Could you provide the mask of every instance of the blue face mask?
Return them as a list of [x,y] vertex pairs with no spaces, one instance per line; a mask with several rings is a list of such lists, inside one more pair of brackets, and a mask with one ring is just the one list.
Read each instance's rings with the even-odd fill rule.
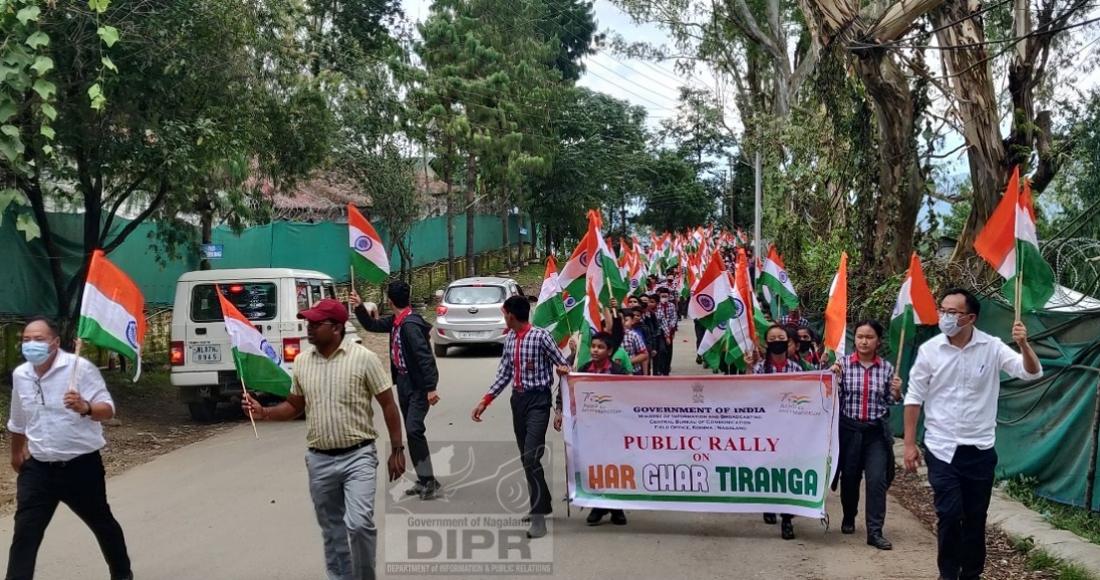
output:
[[21,349],[24,359],[34,365],[39,365],[43,363],[49,358],[50,354],[49,344],[45,342],[33,341],[22,342]]

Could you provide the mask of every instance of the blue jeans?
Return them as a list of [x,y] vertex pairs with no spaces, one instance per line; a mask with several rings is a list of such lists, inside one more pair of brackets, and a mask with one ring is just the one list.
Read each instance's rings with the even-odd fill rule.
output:
[[328,580],[374,580],[377,543],[377,532],[374,520],[374,506],[378,460],[374,444],[337,456],[331,456],[311,451],[307,452],[306,459],[311,497],[322,533]]

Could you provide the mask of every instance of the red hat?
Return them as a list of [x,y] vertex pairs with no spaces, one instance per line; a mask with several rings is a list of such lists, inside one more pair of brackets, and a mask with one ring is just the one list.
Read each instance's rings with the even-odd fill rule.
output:
[[301,311],[297,315],[298,318],[307,320],[311,322],[319,322],[331,320],[342,324],[347,322],[348,318],[347,308],[343,304],[336,300],[332,299],[323,299],[316,303],[313,308]]

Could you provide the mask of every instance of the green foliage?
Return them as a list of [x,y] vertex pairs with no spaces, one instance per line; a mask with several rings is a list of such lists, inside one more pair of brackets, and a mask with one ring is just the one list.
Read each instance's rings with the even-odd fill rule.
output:
[[1005,493],[1035,512],[1042,514],[1045,519],[1057,528],[1069,531],[1093,543],[1100,544],[1100,519],[1086,508],[1053,502],[1036,494],[1036,480],[1025,476],[1003,481]]
[[1055,180],[1039,200],[1041,206],[1048,206],[1060,209],[1052,219],[1051,230],[1063,237],[1079,237],[1100,238],[1100,91],[1094,90],[1082,108],[1082,114],[1073,124],[1070,131],[1073,147],[1066,155],[1065,161]]
[[697,168],[691,160],[685,158],[677,151],[661,150],[638,171],[646,193],[643,198],[645,207],[639,221],[659,231],[678,231],[709,223],[714,217],[716,209],[716,199],[699,180]]

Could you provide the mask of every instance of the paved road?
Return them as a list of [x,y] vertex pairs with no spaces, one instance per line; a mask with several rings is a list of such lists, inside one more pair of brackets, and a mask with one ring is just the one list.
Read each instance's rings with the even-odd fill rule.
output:
[[[303,459],[304,423],[260,424],[261,440],[256,441],[248,425],[163,456],[108,481],[112,506],[125,531],[139,580],[319,580],[324,577],[320,538],[307,492]],[[628,527],[586,527],[576,511],[568,518],[561,503],[555,505],[553,540],[540,541],[553,552],[553,578],[622,578],[743,579],[935,578],[935,538],[892,499],[888,508],[887,533],[896,550],[884,554],[865,545],[861,521],[854,536],[839,535],[839,498],[830,499],[833,530],[826,534],[818,521],[796,519],[797,541],[781,541],[777,526],[764,525],[758,516],[649,512],[631,512]],[[439,453],[461,453],[471,440],[479,443],[479,470],[494,462],[507,469],[514,457],[509,410],[504,400],[491,407],[483,424],[473,424],[467,416],[495,373],[496,359],[491,351],[464,352],[453,348],[451,357],[440,360],[442,401],[429,415],[429,437],[444,444]],[[47,533],[39,558],[37,579],[50,580],[100,580],[108,575],[92,534],[63,506]],[[451,473],[441,479],[456,493],[452,500],[438,503],[439,511],[476,511],[483,505],[514,501],[517,487],[514,477],[471,486],[468,472],[451,461]],[[685,324],[684,340],[678,341],[674,372],[684,375],[695,371],[691,346],[685,342],[691,328]],[[389,522],[379,509],[380,536],[394,532],[408,502],[389,507]],[[555,498],[565,494],[561,463],[551,467]],[[0,521],[0,545],[10,545],[12,521],[10,515]],[[561,437],[552,435],[554,449],[561,450]],[[386,551],[380,546],[380,571]]]

